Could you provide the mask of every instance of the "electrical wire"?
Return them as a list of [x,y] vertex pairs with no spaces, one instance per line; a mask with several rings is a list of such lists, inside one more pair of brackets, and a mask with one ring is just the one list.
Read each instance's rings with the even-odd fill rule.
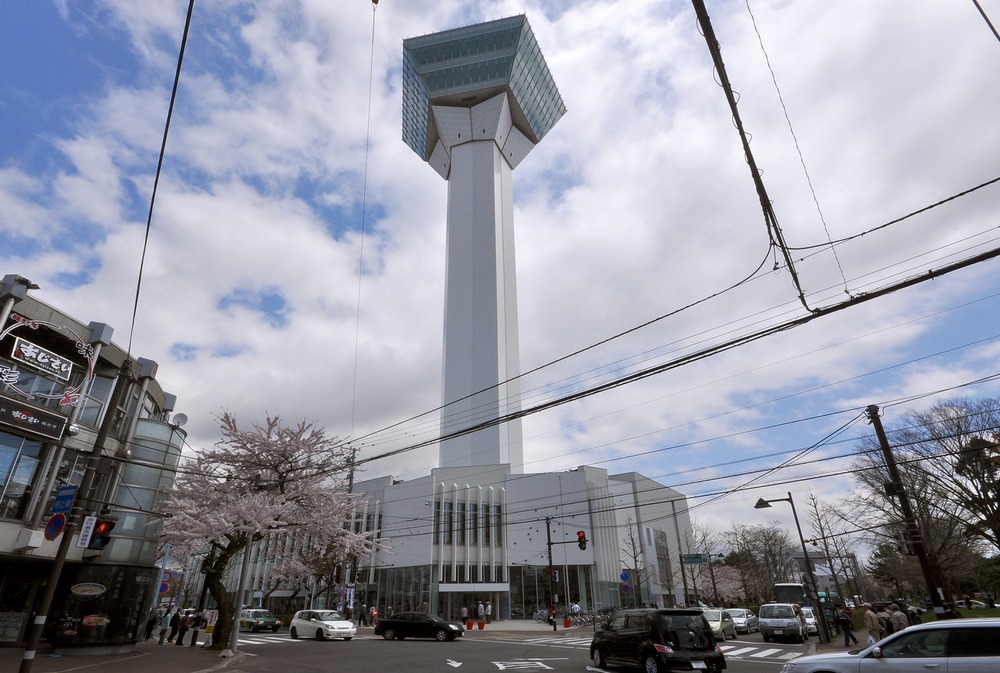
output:
[[126,363],[131,359],[131,352],[138,310],[144,265],[148,246],[156,195],[164,161],[166,145],[178,89],[182,66],[194,8],[194,0],[189,0],[188,8],[168,107],[155,174],[147,215],[147,219],[137,278],[128,342],[126,350]]

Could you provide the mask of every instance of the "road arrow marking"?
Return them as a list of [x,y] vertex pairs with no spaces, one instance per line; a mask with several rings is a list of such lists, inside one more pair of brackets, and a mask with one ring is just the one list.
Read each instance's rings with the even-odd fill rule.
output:
[[456,668],[462,665],[462,662],[457,662],[453,660],[447,658],[446,663],[449,665]]

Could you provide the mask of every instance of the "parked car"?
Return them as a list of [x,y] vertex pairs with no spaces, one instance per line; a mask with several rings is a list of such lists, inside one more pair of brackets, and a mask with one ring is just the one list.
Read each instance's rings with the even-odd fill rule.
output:
[[677,670],[706,670],[711,673],[717,673],[726,668],[726,660],[701,609],[632,609],[618,611],[595,631],[590,648],[590,655],[595,667],[603,669],[610,665],[637,666],[647,673]]
[[759,624],[757,615],[748,609],[738,608],[731,608],[728,610],[735,624],[737,633],[744,633],[748,634],[759,631]]
[[327,638],[341,638],[346,641],[351,640],[356,634],[356,627],[352,621],[348,620],[339,612],[332,610],[302,610],[295,613],[289,625],[289,634],[292,639],[296,639],[301,635],[305,637],[314,636],[318,641]]
[[783,666],[782,673],[863,673],[869,671],[946,671],[950,673],[980,673],[986,671],[995,671],[1000,660],[1000,619],[975,618],[935,621],[914,625],[890,635],[871,646],[850,652],[797,657]]
[[807,633],[811,635],[814,634],[818,634],[818,621],[811,607],[802,607],[802,611],[805,618],[807,629]]
[[730,613],[726,610],[713,608],[701,610],[711,627],[715,638],[724,642],[727,638],[731,638],[735,639],[737,634],[735,623]]
[[401,612],[394,614],[390,617],[378,617],[374,629],[375,635],[380,635],[386,640],[397,639],[401,640],[408,637],[427,638],[434,638],[439,641],[452,640],[463,635],[465,629],[463,625],[455,622],[450,622],[433,615],[423,612]]
[[240,628],[246,628],[253,632],[269,629],[274,632],[278,631],[283,623],[268,610],[264,609],[246,609],[241,612],[240,623]]
[[770,603],[761,606],[758,614],[759,620],[759,628],[765,643],[775,638],[790,639],[794,641],[803,642],[808,638],[808,630],[804,615],[800,606],[793,603]]

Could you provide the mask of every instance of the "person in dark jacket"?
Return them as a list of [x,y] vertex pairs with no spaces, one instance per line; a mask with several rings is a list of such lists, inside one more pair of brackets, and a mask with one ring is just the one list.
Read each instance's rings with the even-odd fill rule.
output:
[[172,643],[174,638],[176,637],[180,626],[181,614],[180,608],[177,608],[171,616],[169,623],[170,625],[170,633],[168,639],[167,638],[168,643]]

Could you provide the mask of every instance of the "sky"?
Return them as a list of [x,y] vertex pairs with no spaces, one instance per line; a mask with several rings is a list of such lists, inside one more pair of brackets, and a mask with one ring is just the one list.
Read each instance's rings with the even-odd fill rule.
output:
[[[871,431],[864,408],[878,404],[888,426],[902,413],[957,396],[993,396],[1000,362],[1000,262],[991,259],[830,313],[821,311],[997,248],[1000,163],[1000,44],[974,3],[930,0],[763,0],[706,2],[755,163],[796,273],[775,246],[720,79],[690,3],[658,0],[422,0],[261,2],[220,0],[195,4],[143,259],[152,189],[187,10],[187,2],[5,0],[0,7],[0,273],[20,273],[41,287],[31,294],[81,320],[110,323],[116,344],[159,364],[158,381],[178,398],[192,452],[219,439],[216,417],[226,410],[248,425],[269,415],[313,422],[358,448],[359,480],[385,475],[414,480],[436,466],[440,399],[447,183],[401,141],[401,60],[403,39],[525,13],[568,111],[513,174],[523,408],[606,385],[607,389],[523,418],[525,472],[562,471],[587,463],[615,473],[637,471],[689,496],[693,519],[722,532],[735,524],[791,523],[789,507],[753,510],[755,500],[793,497],[808,538],[808,499],[849,504],[851,457],[859,437]],[[817,312],[824,314],[805,324],[731,347],[732,342]],[[987,17],[1000,22],[1000,0],[979,0]]]

